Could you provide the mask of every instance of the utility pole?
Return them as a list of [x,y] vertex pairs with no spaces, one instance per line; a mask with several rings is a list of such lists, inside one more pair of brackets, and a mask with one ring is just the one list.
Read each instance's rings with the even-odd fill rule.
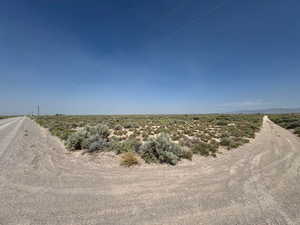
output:
[[38,116],[40,116],[40,106],[38,104],[38,109],[37,107],[38,112]]

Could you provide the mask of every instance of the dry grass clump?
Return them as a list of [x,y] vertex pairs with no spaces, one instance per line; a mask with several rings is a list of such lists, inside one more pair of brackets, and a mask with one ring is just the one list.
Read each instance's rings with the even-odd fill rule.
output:
[[126,152],[122,154],[121,157],[120,165],[125,167],[129,167],[137,165],[139,165],[139,162],[136,154],[132,152]]

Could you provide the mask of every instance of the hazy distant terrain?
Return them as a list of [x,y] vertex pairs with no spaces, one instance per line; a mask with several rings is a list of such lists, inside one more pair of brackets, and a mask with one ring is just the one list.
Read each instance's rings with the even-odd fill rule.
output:
[[243,110],[234,112],[232,113],[237,113],[254,114],[258,113],[265,114],[277,114],[294,113],[300,113],[300,108],[272,108],[268,109],[264,109],[250,110]]

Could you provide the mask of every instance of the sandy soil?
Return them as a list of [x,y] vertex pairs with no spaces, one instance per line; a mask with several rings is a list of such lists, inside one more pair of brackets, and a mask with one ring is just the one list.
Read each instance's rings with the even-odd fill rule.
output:
[[256,139],[241,147],[213,158],[206,158],[196,157],[192,162],[184,161],[175,167],[169,166],[154,166],[144,165],[134,168],[123,168],[118,166],[118,159],[113,155],[106,154],[98,157],[67,153],[60,142],[46,131],[27,118],[16,118],[0,121],[0,225],[19,224],[23,225],[32,224],[36,225],[43,224],[55,225],[60,224],[70,225],[93,224],[113,225],[135,224],[139,225],[196,224],[229,225],[238,224],[259,225],[300,224],[300,139],[288,131],[272,123],[268,118],[264,118],[264,124]]

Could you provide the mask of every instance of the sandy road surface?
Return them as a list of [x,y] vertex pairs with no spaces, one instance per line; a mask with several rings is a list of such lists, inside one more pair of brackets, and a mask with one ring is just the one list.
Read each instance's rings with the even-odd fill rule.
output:
[[105,225],[116,224],[135,224],[139,225],[148,224],[176,224],[183,225],[198,224],[227,225],[240,224],[259,225],[300,224],[300,138],[281,128],[265,118],[263,128],[254,141],[237,149],[215,158],[197,158],[191,162],[184,162],[175,167],[161,166],[150,167],[144,166],[131,169],[117,167],[109,168],[99,165],[87,157],[77,157],[67,154],[59,142],[29,119],[24,117],[0,121],[0,224],[6,225],[15,224],[47,224],[51,225],[60,224],[101,224]]

